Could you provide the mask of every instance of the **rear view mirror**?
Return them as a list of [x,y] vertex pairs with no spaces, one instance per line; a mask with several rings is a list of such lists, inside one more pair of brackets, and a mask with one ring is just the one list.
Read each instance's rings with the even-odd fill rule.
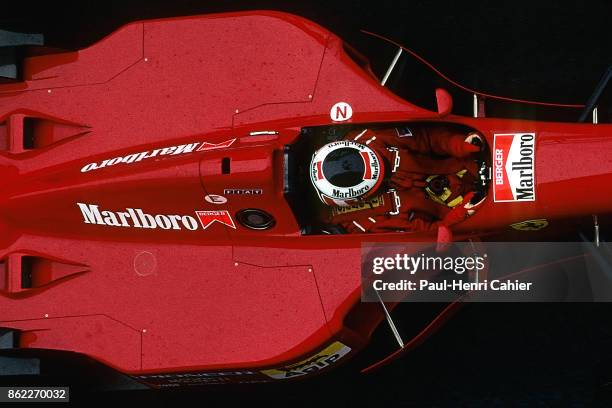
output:
[[436,93],[437,109],[439,115],[444,116],[448,115],[452,110],[453,106],[453,102],[452,97],[445,89],[440,88],[436,88],[435,93]]

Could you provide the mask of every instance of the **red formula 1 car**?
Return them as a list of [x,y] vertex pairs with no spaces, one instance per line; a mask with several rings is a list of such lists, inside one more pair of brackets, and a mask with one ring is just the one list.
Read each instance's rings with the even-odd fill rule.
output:
[[[437,241],[437,231],[342,232],[321,215],[323,207],[310,183],[309,166],[314,150],[355,130],[444,125],[483,136],[475,189],[481,201],[475,213],[451,227],[453,239],[539,240],[580,224],[592,226],[594,214],[601,224],[612,207],[612,195],[603,187],[612,184],[612,125],[546,122],[484,117],[484,94],[474,93],[474,116],[453,116],[451,95],[439,88],[437,110],[423,109],[396,96],[372,73],[366,60],[334,34],[301,17],[273,12],[246,12],[148,21],[131,23],[86,49],[70,52],[39,49],[21,60],[12,80],[0,82],[0,353],[18,362],[0,376],[30,370],[18,364],[21,358],[67,352],[84,355],[153,387],[230,382],[268,382],[307,377],[347,360],[366,345],[375,328],[385,320],[385,307],[360,301],[360,250],[362,242]],[[424,335],[434,330],[452,308],[428,324]],[[422,340],[419,336],[401,347],[403,352]]]

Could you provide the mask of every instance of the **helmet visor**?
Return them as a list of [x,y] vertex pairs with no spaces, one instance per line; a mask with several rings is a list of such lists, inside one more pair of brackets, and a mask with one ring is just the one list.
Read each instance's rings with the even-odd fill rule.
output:
[[325,159],[322,165],[322,171],[325,178],[332,184],[339,187],[351,187],[362,183],[365,170],[365,165],[364,160],[357,149],[351,148],[341,148],[330,153]]

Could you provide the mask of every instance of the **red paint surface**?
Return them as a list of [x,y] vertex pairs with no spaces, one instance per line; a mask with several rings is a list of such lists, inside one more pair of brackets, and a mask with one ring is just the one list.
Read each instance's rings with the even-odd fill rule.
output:
[[[434,235],[393,233],[374,235],[303,236],[282,191],[282,147],[296,140],[302,126],[331,125],[330,108],[341,100],[351,104],[354,113],[348,123],[392,122],[442,119],[393,95],[346,55],[338,38],[312,23],[287,14],[265,12],[189,17],[130,24],[83,51],[29,58],[25,62],[26,82],[0,86],[0,260],[30,254],[86,267],[86,271],[20,293],[16,268],[5,263],[0,270],[0,325],[28,331],[21,346],[81,352],[127,373],[151,373],[273,366],[307,357],[338,337],[352,337],[355,350],[367,340],[344,327],[344,317],[360,301],[360,242],[436,240]],[[610,211],[612,196],[592,194],[612,181],[612,128],[608,125],[565,124],[448,116],[442,120],[468,125],[480,131],[492,147],[494,133],[536,132],[536,201],[494,203],[491,195],[477,214],[454,229],[455,237],[505,231],[510,223],[542,217],[551,221]],[[114,214],[139,209],[152,216],[198,217],[194,211],[229,211],[257,207],[274,215],[278,224],[266,233],[213,221],[205,230],[171,229],[86,224],[77,203],[94,204]],[[43,147],[24,150],[21,128],[24,116],[42,118],[63,124],[62,131],[41,131]],[[222,194],[225,189],[262,188],[263,195],[228,195],[228,203],[220,205],[204,201],[205,194]],[[152,156],[133,163],[119,163],[81,172],[87,165],[143,152]],[[199,143],[192,153],[162,155],[159,149]],[[274,130],[279,134],[249,137],[249,131]],[[224,159],[231,161],[231,174],[222,174]]]

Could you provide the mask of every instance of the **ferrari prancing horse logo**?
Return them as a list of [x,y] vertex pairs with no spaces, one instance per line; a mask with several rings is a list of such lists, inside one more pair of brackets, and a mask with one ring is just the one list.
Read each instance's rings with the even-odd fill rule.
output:
[[533,231],[540,230],[548,226],[549,222],[545,219],[535,219],[533,220],[528,220],[512,224],[510,226],[515,229],[521,231]]

